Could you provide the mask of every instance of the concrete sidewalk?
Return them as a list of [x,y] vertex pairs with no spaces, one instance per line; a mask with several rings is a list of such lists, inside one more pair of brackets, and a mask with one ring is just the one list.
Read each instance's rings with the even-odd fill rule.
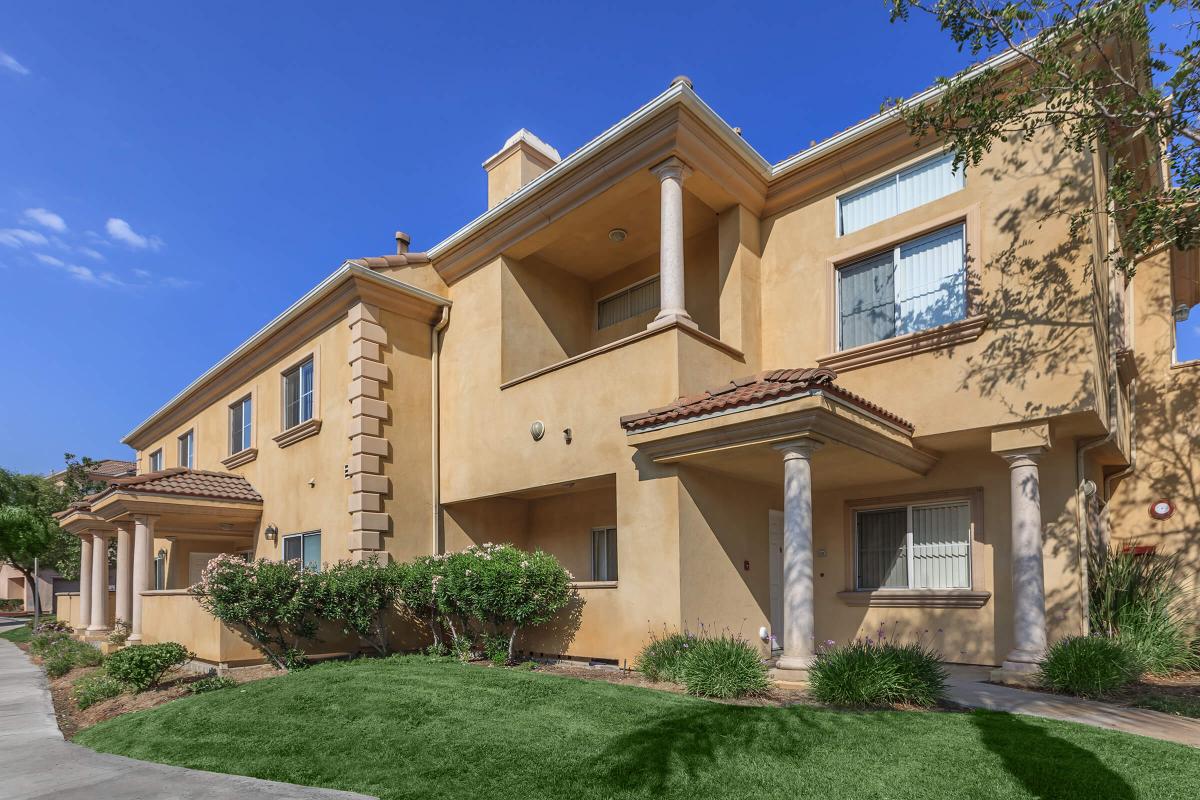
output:
[[1077,698],[1003,686],[988,683],[990,668],[955,665],[946,665],[950,673],[947,690],[947,701],[965,707],[1016,713],[1078,723],[1150,737],[1200,748],[1200,721],[1144,709],[1129,708]]
[[8,641],[0,640],[0,795],[7,800],[33,800],[38,797],[59,800],[225,800],[252,798],[304,800],[363,800],[363,795],[186,769],[102,754],[64,740],[59,730],[43,674],[20,649]]

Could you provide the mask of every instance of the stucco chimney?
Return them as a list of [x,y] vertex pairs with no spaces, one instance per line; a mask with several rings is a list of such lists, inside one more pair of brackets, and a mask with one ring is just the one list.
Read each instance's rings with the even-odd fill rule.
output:
[[404,254],[408,252],[411,241],[411,237],[403,231],[396,231],[395,234],[396,248],[397,254]]
[[526,129],[522,129],[510,136],[502,149],[482,164],[488,175],[488,209],[492,208],[522,187],[535,179],[560,161],[559,152]]

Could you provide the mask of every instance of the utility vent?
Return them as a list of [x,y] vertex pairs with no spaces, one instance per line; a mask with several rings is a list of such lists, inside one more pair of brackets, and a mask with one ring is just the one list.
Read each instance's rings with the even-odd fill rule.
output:
[[653,277],[623,290],[599,301],[597,309],[597,328],[602,329],[636,317],[649,312],[658,310],[660,298],[659,277]]
[[349,465],[348,463],[344,465],[344,476],[346,479],[350,478],[350,472]]

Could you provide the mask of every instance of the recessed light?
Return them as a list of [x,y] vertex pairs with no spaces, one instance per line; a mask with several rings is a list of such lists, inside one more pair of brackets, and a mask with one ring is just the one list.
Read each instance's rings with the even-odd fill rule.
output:
[[628,235],[626,230],[621,228],[614,228],[608,232],[608,238],[612,241],[618,243],[624,241]]

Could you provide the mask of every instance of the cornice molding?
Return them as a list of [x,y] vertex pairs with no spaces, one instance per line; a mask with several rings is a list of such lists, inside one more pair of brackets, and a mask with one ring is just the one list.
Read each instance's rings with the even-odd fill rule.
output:
[[952,608],[975,609],[983,607],[991,597],[991,593],[986,591],[962,590],[921,590],[885,589],[870,591],[842,591],[837,594],[838,598],[847,605],[858,607],[887,608]]
[[220,461],[228,470],[251,462],[257,458],[258,452],[258,448],[246,448]]
[[884,363],[932,351],[966,344],[979,338],[989,323],[989,316],[979,315],[962,320],[922,331],[848,349],[818,358],[817,362],[820,367],[832,369],[840,374],[852,370]]

